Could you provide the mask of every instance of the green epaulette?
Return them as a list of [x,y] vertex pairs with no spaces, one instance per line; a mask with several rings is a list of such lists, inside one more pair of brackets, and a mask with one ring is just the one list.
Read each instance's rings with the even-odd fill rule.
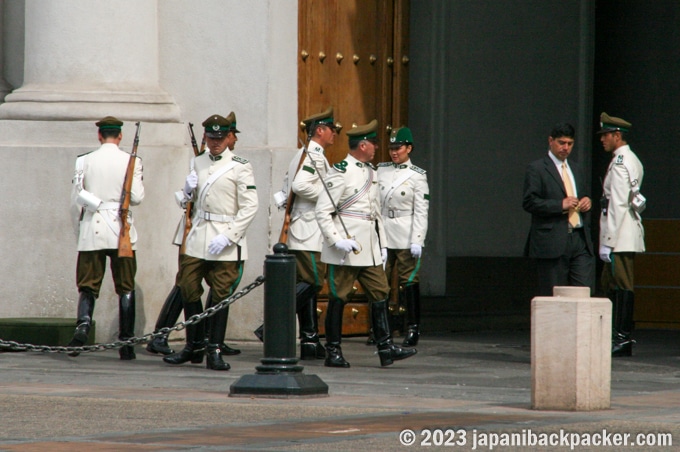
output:
[[420,174],[426,174],[426,170],[425,170],[414,165],[411,165],[410,169],[411,169],[416,172]]
[[378,167],[388,167],[393,165],[392,162],[382,162],[378,164]]
[[305,165],[303,165],[302,170],[306,171],[312,174],[315,174],[315,169],[309,166]]
[[616,158],[615,164],[619,165],[623,165],[624,156],[622,153],[620,156],[619,154]]
[[336,171],[344,173],[346,172],[346,168],[348,164],[348,162],[344,160],[340,162],[334,164],[333,167]]
[[240,163],[245,164],[249,162],[247,159],[234,155],[232,158],[233,161],[236,161]]

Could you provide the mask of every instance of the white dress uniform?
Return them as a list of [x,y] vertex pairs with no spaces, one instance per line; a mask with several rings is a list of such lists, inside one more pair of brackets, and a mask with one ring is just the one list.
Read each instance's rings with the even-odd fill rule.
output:
[[307,154],[296,175],[297,166],[302,156],[302,148],[297,152],[290,165],[288,175],[295,175],[291,188],[296,195],[291,212],[291,219],[287,244],[289,249],[296,250],[322,252],[322,236],[316,220],[315,207],[320,194],[325,191],[319,175],[325,180],[330,166],[324,154],[324,150],[316,141],[310,140],[307,149]]
[[[366,267],[382,265],[381,248],[387,247],[380,207],[380,195],[377,174],[370,163],[362,163],[350,154],[344,160],[332,166],[325,181],[332,199],[325,193],[320,195],[316,207],[316,217],[324,239],[321,261],[329,264]],[[337,241],[348,238],[338,216],[342,217],[350,237],[356,241],[362,248],[358,254],[344,252],[333,246]],[[339,215],[333,215],[335,208],[333,202],[337,203]]]
[[[118,248],[120,226],[119,211],[122,191],[128,164],[130,159],[130,154],[120,149],[115,143],[104,143],[96,150],[78,157],[73,182],[72,204],[71,209],[80,220],[76,222],[78,233],[78,251],[92,251]],[[141,158],[136,157],[130,199],[130,206],[139,205],[145,196],[142,178],[143,171]],[[91,193],[102,202],[97,210],[93,211],[83,208],[76,204],[77,195],[83,189]],[[137,234],[131,214],[128,219],[130,226],[130,237],[133,249],[136,249]]]
[[[248,256],[245,232],[257,213],[258,199],[252,166],[249,161],[233,154],[228,148],[220,154],[220,159],[214,161],[210,157],[210,153],[206,152],[196,157],[193,166],[198,176],[198,187],[192,192],[193,202],[192,228],[188,235],[186,246],[186,255],[205,260],[228,261],[246,260]],[[212,239],[219,234],[224,234],[232,243],[217,255],[208,253],[208,247]],[[211,180],[211,176],[223,171],[215,180]]]
[[631,208],[632,190],[635,181],[638,188],[642,185],[644,174],[643,165],[627,144],[613,151],[613,156],[605,177],[603,185],[604,195],[608,201],[607,215],[600,215],[600,245],[605,245],[611,247],[615,253],[626,252],[645,252],[644,233],[641,216]]
[[428,225],[429,195],[429,189],[425,170],[413,165],[409,159],[401,165],[389,162],[379,163],[377,171],[381,196],[382,214],[387,240],[387,249],[409,249],[412,243],[424,246]]

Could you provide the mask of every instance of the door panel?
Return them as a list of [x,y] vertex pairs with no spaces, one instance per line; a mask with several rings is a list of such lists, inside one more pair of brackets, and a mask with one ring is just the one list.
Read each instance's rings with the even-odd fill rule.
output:
[[[335,144],[325,151],[331,164],[342,160],[348,152],[345,132],[355,124],[364,124],[374,119],[378,119],[380,145],[374,164],[388,159],[386,145],[392,125],[403,125],[407,124],[408,48],[408,0],[299,0],[299,44],[298,53],[299,119],[320,111],[332,104],[336,121],[342,123],[343,129]],[[305,138],[301,131],[300,138]]]

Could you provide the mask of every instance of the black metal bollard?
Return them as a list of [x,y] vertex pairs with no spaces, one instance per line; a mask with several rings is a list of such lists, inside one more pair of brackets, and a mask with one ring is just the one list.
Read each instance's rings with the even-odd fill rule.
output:
[[296,366],[298,360],[296,356],[296,328],[295,297],[296,273],[296,260],[294,255],[288,254],[288,250],[285,244],[279,243],[273,247],[274,255],[266,256],[264,272],[265,279],[264,290],[264,357],[261,361],[263,365],[256,368],[260,372],[302,371],[303,366]]
[[296,279],[296,263],[294,255],[289,254],[286,244],[278,243],[273,247],[274,255],[268,255],[265,260],[264,307],[264,355],[260,366],[256,366],[257,374],[243,376],[230,387],[230,396],[288,397],[293,396],[328,396],[328,387],[317,375],[306,375],[302,374],[303,366],[297,364],[296,349],[295,289]]

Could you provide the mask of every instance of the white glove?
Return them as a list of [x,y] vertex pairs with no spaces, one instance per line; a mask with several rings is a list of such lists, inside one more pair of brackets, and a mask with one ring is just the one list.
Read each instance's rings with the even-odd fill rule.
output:
[[183,191],[187,197],[191,197],[191,194],[198,184],[198,178],[197,173],[193,170],[192,170],[187,177]]
[[208,252],[211,254],[218,254],[223,251],[224,248],[230,246],[231,244],[230,240],[226,236],[219,234],[212,239],[208,247]]
[[384,264],[387,260],[388,254],[387,248],[382,248],[381,251],[381,255],[382,261]]
[[417,259],[421,257],[422,255],[422,246],[414,243],[412,243],[410,249],[412,257]]
[[599,249],[599,255],[601,260],[608,263],[611,263],[611,259],[610,255],[612,251],[611,247],[605,245],[601,245]]
[[335,242],[334,246],[339,249],[345,252],[345,253],[349,253],[353,251],[354,250],[359,250],[359,246],[357,242],[355,240],[349,239],[342,239]]

